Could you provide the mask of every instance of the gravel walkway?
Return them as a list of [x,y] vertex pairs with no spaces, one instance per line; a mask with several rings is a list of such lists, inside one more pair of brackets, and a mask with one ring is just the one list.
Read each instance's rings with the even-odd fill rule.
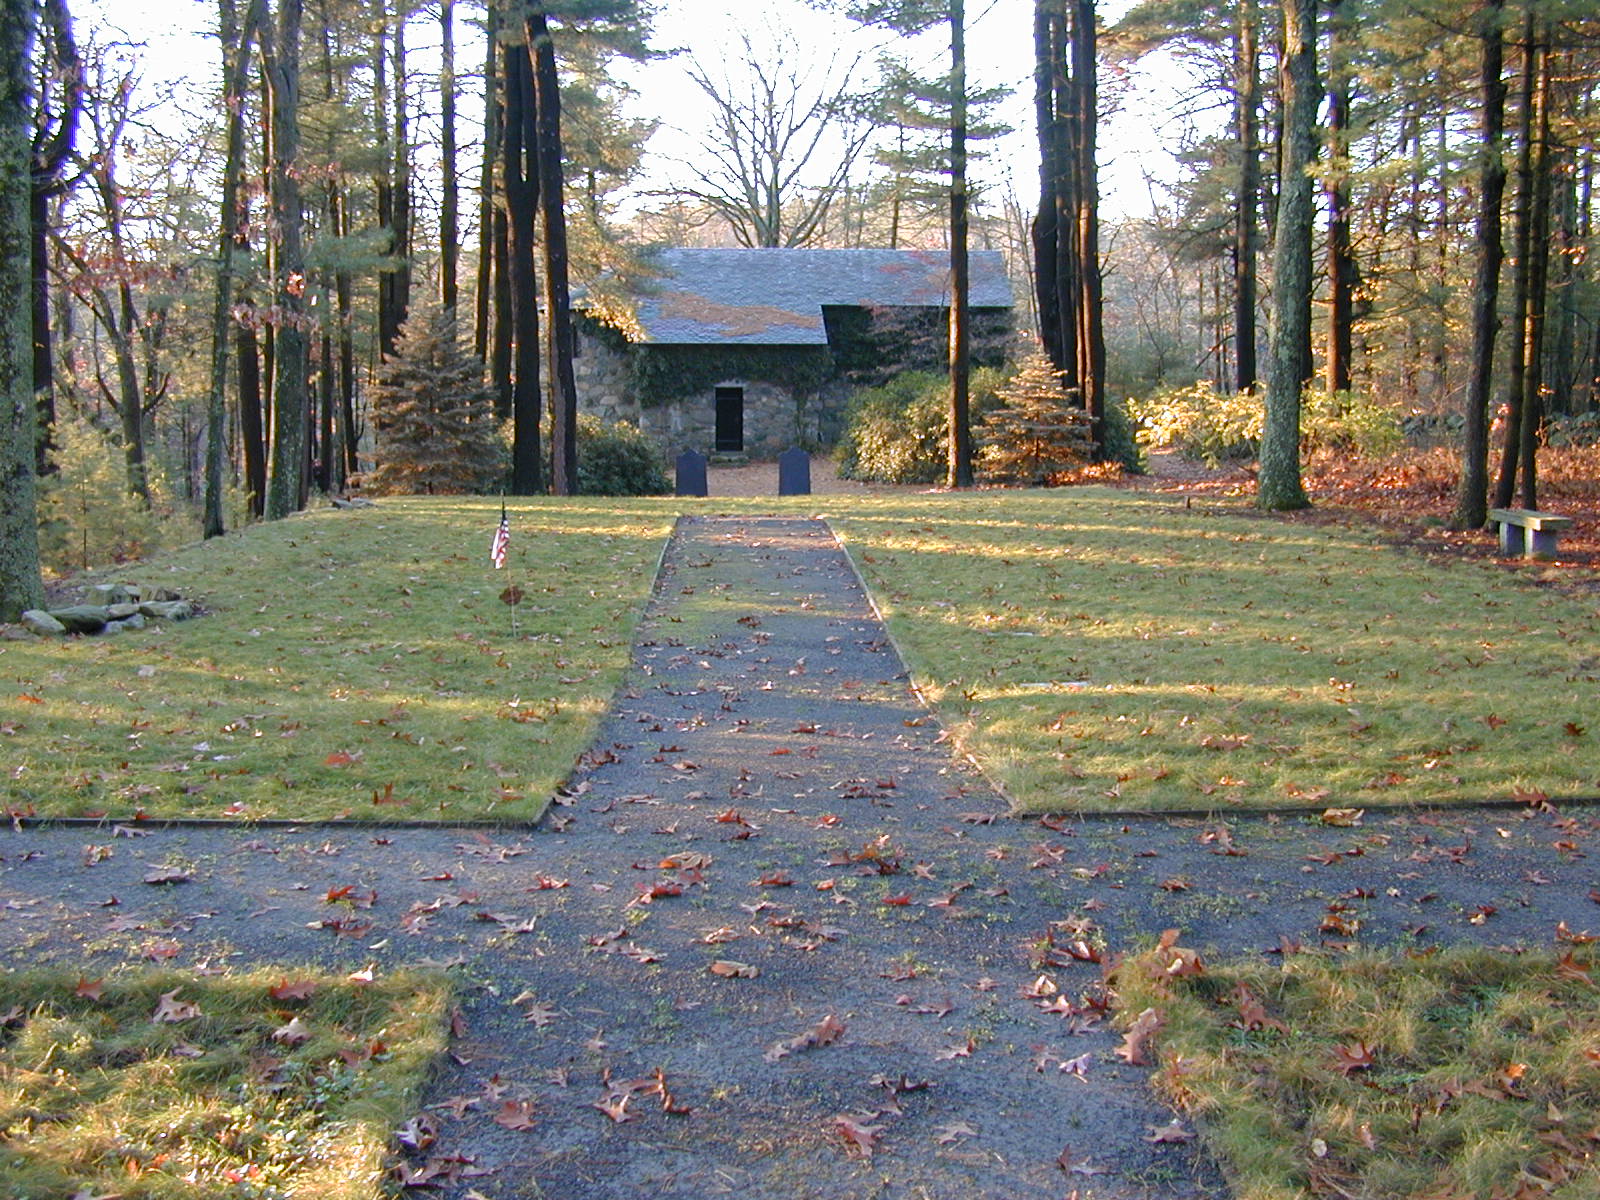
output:
[[1100,959],[1147,943],[1168,926],[1205,951],[1274,949],[1282,941],[1549,944],[1559,920],[1575,931],[1594,924],[1593,817],[1526,810],[1368,817],[1351,829],[1295,818],[1204,821],[1010,819],[981,778],[956,766],[827,526],[801,518],[686,518],[673,539],[628,683],[568,794],[535,831],[383,830],[324,827],[252,830],[27,828],[0,838],[0,943],[8,966],[56,960],[98,974],[120,962],[159,961],[214,970],[261,961],[312,961],[357,969],[426,961],[454,972],[463,998],[457,1040],[429,1098],[436,1141],[407,1168],[446,1197],[703,1197],[944,1200],[1221,1195],[1220,1179],[1190,1143],[1148,1139],[1170,1120],[1104,1026]]

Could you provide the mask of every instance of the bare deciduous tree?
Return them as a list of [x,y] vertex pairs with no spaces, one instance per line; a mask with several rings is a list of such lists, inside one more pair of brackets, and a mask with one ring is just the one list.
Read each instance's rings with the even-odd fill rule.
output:
[[842,65],[836,56],[819,71],[793,37],[779,34],[770,48],[758,47],[747,35],[741,38],[743,52],[738,62],[724,62],[719,73],[696,61],[688,74],[713,105],[713,122],[703,138],[704,160],[696,164],[699,179],[683,193],[711,207],[728,222],[740,244],[753,247],[797,247],[812,243],[822,231],[830,207],[843,188],[872,130],[860,99],[853,90],[854,61]]

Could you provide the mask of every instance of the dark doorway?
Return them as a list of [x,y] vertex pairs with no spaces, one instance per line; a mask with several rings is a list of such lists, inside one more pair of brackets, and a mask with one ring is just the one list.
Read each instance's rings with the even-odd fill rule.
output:
[[740,387],[716,387],[715,392],[715,450],[720,453],[737,453],[744,451],[744,389]]

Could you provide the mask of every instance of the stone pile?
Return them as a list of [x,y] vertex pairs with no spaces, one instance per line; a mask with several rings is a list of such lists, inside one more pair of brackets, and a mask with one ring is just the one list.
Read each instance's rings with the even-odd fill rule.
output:
[[144,628],[148,620],[185,620],[195,615],[195,606],[169,589],[155,589],[147,599],[139,586],[127,584],[103,584],[90,587],[85,602],[46,610],[34,609],[21,613],[20,624],[37,635],[112,634]]

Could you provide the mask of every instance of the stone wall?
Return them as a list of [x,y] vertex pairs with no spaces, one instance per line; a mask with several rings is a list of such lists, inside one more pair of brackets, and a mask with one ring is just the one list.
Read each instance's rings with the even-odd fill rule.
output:
[[[626,347],[607,334],[580,330],[574,368],[580,411],[610,422],[629,421],[654,438],[668,459],[687,448],[712,456],[715,452],[715,387],[741,387],[744,393],[744,452],[752,458],[773,458],[792,445],[812,449],[833,445],[842,433],[844,408],[854,387],[877,385],[904,370],[944,371],[947,348],[944,311],[936,308],[825,309],[832,359],[824,357],[816,374],[821,386],[798,388],[760,378],[723,378],[682,398],[644,405]],[[971,330],[974,366],[1002,362],[1011,337],[1011,310],[974,310]],[[696,379],[704,382],[715,361],[703,359]],[[679,354],[698,351],[700,346],[668,347]],[[797,349],[796,353],[819,353],[817,347]]]

